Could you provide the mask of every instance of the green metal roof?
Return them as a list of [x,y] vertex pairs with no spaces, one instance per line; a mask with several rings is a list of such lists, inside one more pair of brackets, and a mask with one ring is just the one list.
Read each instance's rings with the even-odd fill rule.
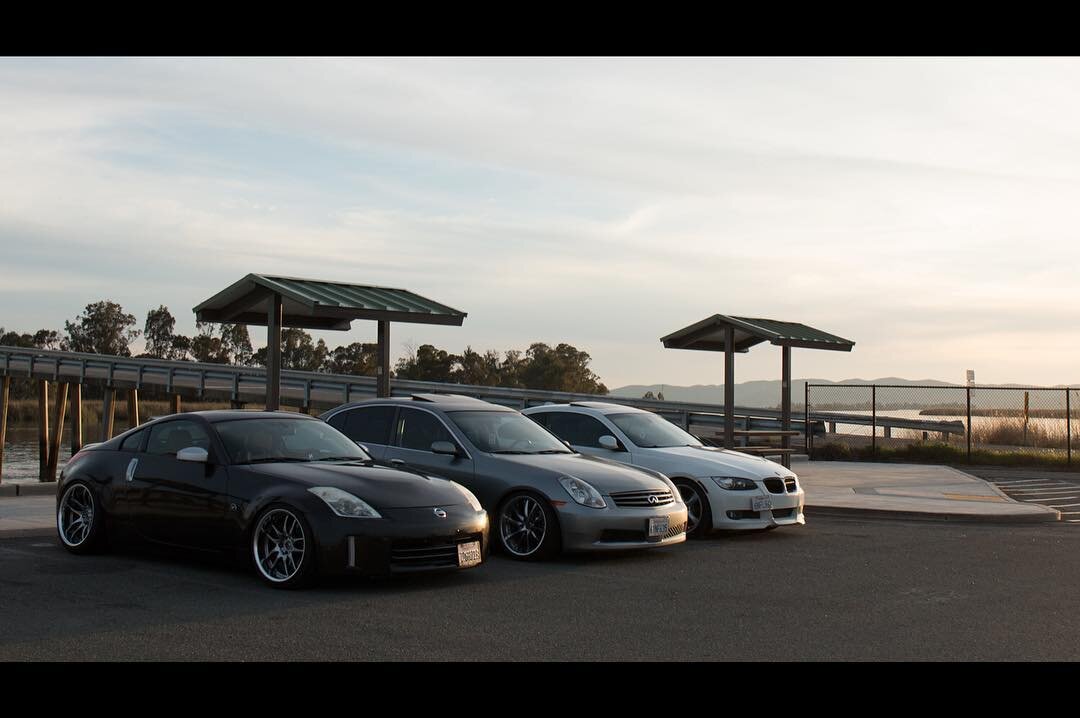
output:
[[855,342],[800,323],[760,318],[737,317],[717,314],[660,338],[666,348],[688,349],[710,351],[725,351],[725,332],[728,327],[734,328],[734,351],[744,352],[754,345],[767,341],[775,345],[844,351],[850,351]]
[[223,322],[266,326],[273,294],[281,294],[283,306],[283,325],[289,327],[348,330],[352,319],[364,319],[460,326],[467,314],[419,295],[409,290],[317,280],[250,274],[193,308],[198,321]]

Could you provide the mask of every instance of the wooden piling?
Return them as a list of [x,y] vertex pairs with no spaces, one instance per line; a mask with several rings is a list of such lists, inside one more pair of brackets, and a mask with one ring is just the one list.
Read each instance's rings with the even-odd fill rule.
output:
[[54,433],[50,444],[45,481],[55,481],[60,451],[62,443],[62,431],[65,421],[69,387],[68,383],[62,382],[57,384],[57,388],[54,419],[53,423]]
[[47,473],[49,445],[48,389],[48,381],[42,378],[38,385],[38,408],[39,430],[39,481],[45,481]]
[[139,426],[138,393],[137,389],[132,388],[128,390],[128,410],[129,428],[134,428]]
[[71,455],[73,456],[81,450],[83,443],[82,404],[82,384],[74,384],[71,388],[71,409],[72,413],[71,420]]
[[102,442],[107,441],[112,438],[114,429],[115,411],[115,389],[107,386],[104,391],[103,400],[102,428],[101,439]]
[[4,376],[0,382],[0,482],[2,482],[3,462],[4,447],[6,439],[8,408],[10,392],[10,376]]
[[181,413],[181,396],[177,393],[170,394],[171,412],[172,414],[176,414]]

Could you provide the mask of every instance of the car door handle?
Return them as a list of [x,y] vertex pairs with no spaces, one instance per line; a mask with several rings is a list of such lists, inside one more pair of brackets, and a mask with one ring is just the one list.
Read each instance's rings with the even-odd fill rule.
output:
[[400,466],[405,464],[405,461],[401,459],[391,459],[390,462],[391,464],[396,466]]
[[137,468],[138,460],[137,458],[133,458],[129,463],[126,470],[125,475],[127,481],[129,482],[133,481],[134,476],[136,468]]

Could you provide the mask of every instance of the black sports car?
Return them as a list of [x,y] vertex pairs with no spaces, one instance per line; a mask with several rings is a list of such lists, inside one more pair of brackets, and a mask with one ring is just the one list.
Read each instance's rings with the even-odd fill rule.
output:
[[455,482],[413,471],[375,466],[367,453],[336,429],[312,417],[288,412],[210,411],[169,415],[128,431],[104,443],[89,446],[70,459],[59,479],[57,494],[57,527],[62,544],[76,554],[102,549],[109,540],[131,538],[193,549],[231,553],[251,563],[264,581],[279,588],[303,586],[318,573],[384,574],[413,571],[466,568],[482,563],[488,548],[488,517],[474,495]]

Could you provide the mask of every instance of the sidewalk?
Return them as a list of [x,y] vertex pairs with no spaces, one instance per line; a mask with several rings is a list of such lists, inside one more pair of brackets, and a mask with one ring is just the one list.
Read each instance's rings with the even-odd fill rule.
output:
[[[806,512],[808,517],[830,515],[1007,523],[1061,520],[1059,511],[1039,504],[1018,502],[1008,497],[987,481],[955,469],[942,466],[882,463],[809,461],[796,458],[791,465],[806,492]],[[0,538],[15,536],[55,536],[55,484],[21,484],[19,496],[0,496]]]
[[1060,513],[1055,509],[1038,504],[1017,502],[1007,496],[990,483],[970,474],[946,466],[860,462],[808,461],[795,459],[791,469],[798,475],[806,494],[806,511],[808,518],[817,515],[852,515],[999,523],[1006,523],[1060,520]]

